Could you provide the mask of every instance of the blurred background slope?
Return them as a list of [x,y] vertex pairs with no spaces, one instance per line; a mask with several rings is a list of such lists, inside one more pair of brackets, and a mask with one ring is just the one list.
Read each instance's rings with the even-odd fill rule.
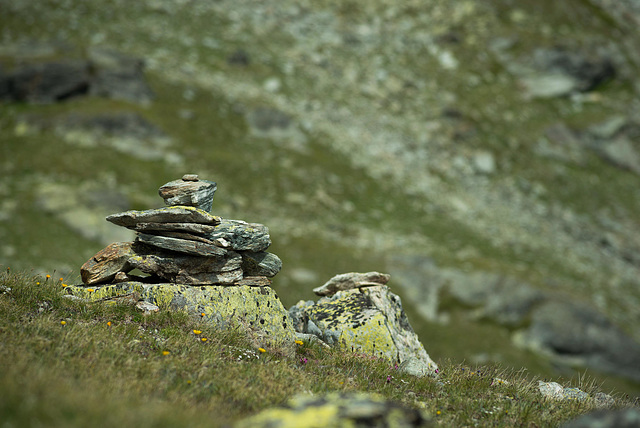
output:
[[133,238],[103,221],[106,215],[128,209],[147,209],[163,205],[156,188],[189,172],[219,183],[212,212],[223,217],[262,223],[270,227],[274,251],[285,263],[273,284],[286,306],[313,297],[311,290],[340,272],[377,270],[392,273],[391,288],[401,296],[415,329],[432,357],[524,367],[541,376],[572,376],[576,370],[596,373],[607,388],[638,395],[640,375],[640,115],[640,9],[634,1],[411,1],[400,3],[389,1],[258,1],[150,0],[0,1],[0,265],[75,278],[83,262],[109,243]]

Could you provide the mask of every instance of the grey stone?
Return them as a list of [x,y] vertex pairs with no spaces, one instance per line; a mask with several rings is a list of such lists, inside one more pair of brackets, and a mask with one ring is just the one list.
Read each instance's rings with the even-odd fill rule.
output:
[[246,275],[251,275],[273,277],[282,269],[282,262],[278,256],[272,253],[262,251],[258,252],[244,251],[241,253],[243,258],[242,268]]
[[230,251],[223,256],[215,257],[197,257],[176,255],[168,252],[156,251],[150,253],[143,247],[135,245],[136,254],[130,257],[129,264],[145,273],[162,278],[170,282],[193,285],[198,284],[231,284],[241,279],[243,275],[241,268],[242,258],[238,253]]
[[119,272],[128,272],[134,268],[128,262],[130,257],[134,254],[132,248],[132,242],[118,242],[110,245],[100,251],[85,263],[81,268],[81,275],[83,283],[89,285],[112,281]]
[[205,180],[199,180],[195,174],[187,174],[182,179],[169,182],[159,188],[159,194],[164,200],[166,205],[172,206],[179,205],[193,206],[207,212],[211,211],[214,195],[217,188],[217,183]]
[[320,287],[313,289],[314,293],[320,296],[330,296],[341,290],[348,290],[357,288],[384,285],[389,281],[390,275],[377,272],[360,273],[350,272],[351,273],[340,274],[333,277]]
[[251,286],[255,287],[260,286],[270,286],[271,282],[266,276],[246,276],[246,272],[243,278],[234,282],[234,285],[239,286]]
[[173,206],[163,208],[140,211],[133,210],[115,214],[108,216],[106,220],[117,225],[135,229],[136,225],[140,223],[198,223],[208,225],[215,225],[220,223],[220,218],[198,209],[194,207],[184,206]]
[[229,243],[231,249],[238,251],[249,251],[258,252],[266,250],[271,244],[268,228],[261,224],[253,223],[249,223],[239,220],[230,220],[222,219],[213,232],[205,236],[212,240],[223,239]]
[[637,428],[640,424],[640,409],[636,407],[616,410],[600,410],[583,415],[563,425],[563,428]]
[[215,245],[204,242],[156,235],[152,235],[139,232],[137,240],[140,242],[160,248],[172,251],[198,256],[223,256],[229,251]]

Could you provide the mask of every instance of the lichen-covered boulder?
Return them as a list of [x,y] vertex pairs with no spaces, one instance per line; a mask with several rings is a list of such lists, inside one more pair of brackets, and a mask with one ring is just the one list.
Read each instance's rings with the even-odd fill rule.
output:
[[421,411],[393,401],[389,401],[377,394],[357,393],[330,393],[322,396],[306,395],[299,395],[290,399],[286,407],[268,409],[248,418],[242,420],[235,424],[234,428],[277,428],[346,427],[387,427],[391,428],[408,427],[424,427],[431,426],[431,420],[424,415]]
[[381,285],[364,288],[338,291],[332,297],[323,297],[314,304],[307,302],[300,302],[290,309],[298,333],[314,334],[330,345],[337,346],[352,351],[378,356],[400,364],[401,369],[411,374],[421,376],[435,374],[438,367],[431,359],[413,330],[402,307],[400,298],[391,292],[386,285]]
[[293,352],[296,338],[291,318],[273,289],[267,286],[222,286],[218,285],[200,286],[190,286],[182,284],[163,283],[159,284],[148,284],[132,281],[98,287],[70,286],[65,289],[69,294],[90,300],[107,300],[132,295],[135,299],[156,305],[162,310],[183,310],[206,321],[221,329],[235,329],[243,333],[258,347],[276,347],[286,352]]

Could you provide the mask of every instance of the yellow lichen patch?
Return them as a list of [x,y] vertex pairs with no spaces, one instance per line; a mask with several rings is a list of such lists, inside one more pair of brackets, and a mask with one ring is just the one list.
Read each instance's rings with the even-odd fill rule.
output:
[[301,410],[296,410],[281,408],[269,409],[242,421],[235,426],[238,428],[246,428],[258,426],[269,426],[269,422],[277,422],[277,427],[284,428],[326,427],[339,426],[339,410],[337,406],[332,404],[325,404],[327,405],[316,407],[311,407]]

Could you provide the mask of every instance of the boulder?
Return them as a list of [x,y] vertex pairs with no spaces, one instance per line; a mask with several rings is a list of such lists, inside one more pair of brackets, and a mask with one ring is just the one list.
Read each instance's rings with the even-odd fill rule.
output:
[[269,287],[253,286],[238,286],[206,285],[195,287],[186,285],[169,283],[147,284],[139,282],[126,282],[91,288],[80,286],[70,286],[65,289],[67,293],[90,301],[116,299],[123,296],[134,296],[138,301],[142,301],[158,306],[160,310],[184,311],[220,329],[236,330],[240,333],[246,334],[256,347],[276,347],[287,353],[294,353],[296,336],[289,315],[274,290]]
[[197,175],[191,174],[186,174],[179,180],[169,182],[159,188],[159,194],[164,200],[166,205],[172,206],[179,205],[193,206],[207,212],[211,211],[214,195],[217,188],[217,183],[205,180],[200,180]]
[[603,315],[587,306],[576,303],[550,300],[531,310],[530,326],[525,330],[516,334],[514,338],[518,344],[527,348],[550,355],[573,364],[589,365],[601,371],[614,373],[640,382],[640,345],[615,326]]
[[402,307],[401,300],[384,285],[339,291],[330,297],[323,297],[314,304],[310,305],[306,302],[300,302],[290,310],[298,332],[309,334],[317,328],[317,335],[328,344],[352,351],[378,356],[400,364],[405,371],[420,376],[434,374],[437,370],[437,365],[432,361],[412,328]]
[[263,251],[257,252],[246,251],[241,253],[242,255],[242,268],[245,274],[244,275],[273,277],[282,269],[282,262],[278,256],[272,253]]
[[116,225],[134,229],[140,223],[196,223],[208,225],[215,225],[220,223],[220,217],[214,216],[204,211],[194,207],[186,206],[172,206],[163,208],[140,211],[132,210],[107,216],[106,220]]
[[388,400],[382,396],[375,394],[358,392],[344,393],[334,392],[318,396],[301,394],[291,398],[285,407],[268,409],[240,421],[233,426],[237,428],[296,427],[302,428],[321,427],[423,427],[431,426],[431,421],[419,410],[400,403]]
[[352,272],[350,273],[340,274],[333,277],[322,286],[314,289],[314,293],[320,296],[330,296],[334,294],[338,291],[347,290],[364,287],[384,285],[389,281],[390,275],[377,272],[359,273]]
[[119,272],[128,272],[134,268],[129,263],[129,259],[133,256],[132,242],[118,242],[109,245],[91,258],[81,268],[81,274],[82,280],[85,284],[90,285],[114,280],[116,276]]

